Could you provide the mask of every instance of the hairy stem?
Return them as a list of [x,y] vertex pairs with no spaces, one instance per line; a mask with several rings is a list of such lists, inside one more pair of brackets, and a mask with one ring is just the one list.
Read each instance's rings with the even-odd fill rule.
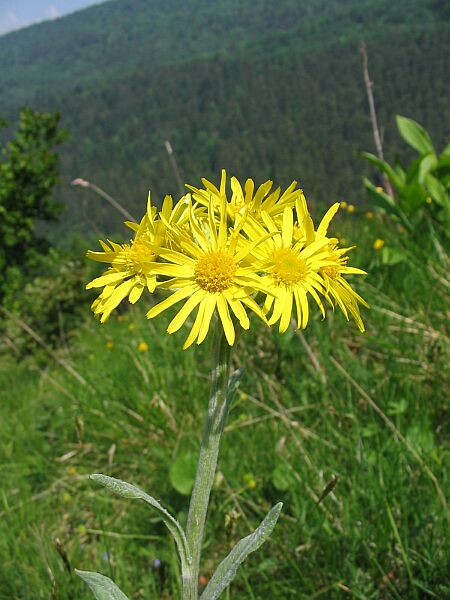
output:
[[213,484],[217,463],[220,441],[228,414],[231,399],[228,390],[230,367],[231,350],[224,336],[220,323],[216,321],[215,342],[215,352],[213,360],[211,391],[204,429],[194,486],[191,498],[186,535],[192,558],[192,565],[190,590],[183,590],[183,600],[198,600],[198,580],[202,542],[211,489]]

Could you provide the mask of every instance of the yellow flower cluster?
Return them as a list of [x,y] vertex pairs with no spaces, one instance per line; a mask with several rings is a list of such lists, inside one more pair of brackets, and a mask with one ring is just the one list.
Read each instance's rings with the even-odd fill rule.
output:
[[139,224],[126,223],[135,233],[129,244],[101,243],[104,252],[88,252],[88,257],[110,265],[105,273],[88,284],[86,288],[104,288],[92,307],[103,323],[124,298],[135,304],[146,288],[152,294],[156,288],[167,291],[168,296],[149,310],[146,317],[153,318],[178,302],[185,302],[166,329],[170,334],[179,330],[193,312],[197,310],[184,349],[195,341],[199,344],[206,338],[213,315],[219,316],[228,344],[233,345],[237,322],[244,330],[250,327],[248,312],[252,312],[270,326],[277,324],[280,332],[286,332],[294,313],[298,327],[306,328],[309,318],[309,302],[311,297],[325,318],[325,304],[339,307],[347,319],[352,316],[360,330],[365,331],[358,304],[368,305],[351,287],[344,276],[350,274],[366,274],[360,269],[348,266],[348,251],[353,248],[340,248],[337,239],[327,236],[328,225],[340,206],[337,202],[329,209],[316,229],[309,212],[304,195],[294,181],[283,193],[268,181],[257,188],[250,178],[242,186],[234,176],[230,181],[231,195],[227,189],[227,175],[223,170],[219,188],[204,178],[202,188],[187,186],[190,191],[174,205],[170,196],[166,196],[159,211],[152,205],[149,197],[146,213]]

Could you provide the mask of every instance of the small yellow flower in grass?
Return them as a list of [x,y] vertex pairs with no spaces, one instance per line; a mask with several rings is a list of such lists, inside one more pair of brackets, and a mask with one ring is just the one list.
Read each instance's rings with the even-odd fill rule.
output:
[[114,346],[114,344],[112,340],[108,340],[105,345],[106,345],[107,350],[108,349],[112,349]]
[[378,250],[382,249],[385,243],[384,240],[378,238],[378,239],[375,240],[373,244],[373,248],[378,251]]
[[140,341],[137,347],[139,352],[143,353],[147,352],[149,348],[148,344],[144,341]]
[[350,213],[354,213],[356,209],[354,205],[353,204],[349,204],[347,207],[347,212]]
[[384,188],[382,186],[378,186],[377,188],[376,186],[376,190],[378,193],[382,193],[384,192]]
[[426,203],[429,204],[433,203],[432,202],[432,197],[430,196],[429,195],[426,199]]
[[373,219],[374,216],[373,212],[369,211],[366,214],[366,218],[370,220]]
[[217,210],[212,200],[207,209],[206,220],[199,222],[193,210],[189,213],[191,231],[189,235],[180,228],[173,226],[171,233],[181,251],[162,249],[159,255],[168,262],[156,264],[155,270],[160,275],[170,277],[168,281],[161,283],[161,288],[174,291],[170,296],[149,310],[146,317],[153,318],[176,303],[185,299],[185,303],[166,329],[171,334],[178,331],[197,307],[197,312],[193,325],[183,347],[185,349],[195,341],[200,345],[206,337],[213,314],[217,313],[222,324],[228,344],[233,346],[235,339],[235,332],[230,310],[244,330],[249,328],[249,319],[246,311],[247,307],[265,320],[264,314],[251,295],[258,291],[266,291],[263,278],[258,275],[255,267],[244,263],[256,242],[248,242],[240,233],[243,217],[239,226],[228,230],[226,201],[222,198],[218,223],[216,217]]
[[339,203],[340,207],[340,208],[345,209],[348,207],[348,203],[346,201],[342,201]]
[[76,467],[72,466],[71,466],[67,468],[68,475],[72,477],[76,475]]
[[135,331],[136,327],[136,324],[132,322],[128,324],[128,330],[131,332]]
[[252,474],[246,473],[243,478],[246,485],[249,489],[255,489],[257,486],[256,480]]

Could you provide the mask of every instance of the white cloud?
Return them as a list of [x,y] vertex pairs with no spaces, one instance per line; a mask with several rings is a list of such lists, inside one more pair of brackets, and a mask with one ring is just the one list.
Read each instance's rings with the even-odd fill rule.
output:
[[52,19],[53,19],[57,18],[61,16],[61,14],[57,7],[53,5],[49,5],[46,10],[46,14]]
[[26,21],[15,12],[13,11],[7,11],[5,15],[0,15],[0,35],[8,32],[22,27],[27,24]]

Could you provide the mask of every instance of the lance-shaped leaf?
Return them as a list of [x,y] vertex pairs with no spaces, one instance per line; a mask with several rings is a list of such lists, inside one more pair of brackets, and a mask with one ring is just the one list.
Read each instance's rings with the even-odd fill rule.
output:
[[396,118],[398,130],[405,141],[414,148],[421,154],[427,154],[434,151],[434,149],[429,135],[423,127],[413,120],[399,115],[397,115]]
[[137,499],[141,499],[157,510],[166,526],[172,535],[176,543],[180,557],[183,574],[188,572],[191,559],[188,545],[185,534],[179,523],[159,502],[136,486],[120,480],[101,474],[93,474],[89,478],[102,485],[114,493],[127,498]]
[[257,550],[266,540],[272,532],[278,519],[282,507],[282,503],[278,503],[271,510],[259,526],[253,533],[239,541],[226,558],[219,565],[201,596],[200,600],[216,600],[227,586],[228,586],[235,576],[239,567],[249,554]]
[[408,230],[412,231],[412,226],[404,212],[398,206],[393,198],[384,192],[378,192],[376,187],[366,178],[364,178],[363,183],[370,196],[371,203],[379,207],[389,214],[394,215],[401,221]]
[[400,173],[395,171],[387,162],[368,152],[362,152],[361,156],[376,166],[384,173],[387,175],[397,190],[401,189],[405,182],[405,176],[404,172]]
[[92,591],[96,599],[97,600],[128,600],[127,596],[123,593],[113,581],[107,577],[96,572],[82,571],[75,569],[75,573],[82,579],[84,580]]

